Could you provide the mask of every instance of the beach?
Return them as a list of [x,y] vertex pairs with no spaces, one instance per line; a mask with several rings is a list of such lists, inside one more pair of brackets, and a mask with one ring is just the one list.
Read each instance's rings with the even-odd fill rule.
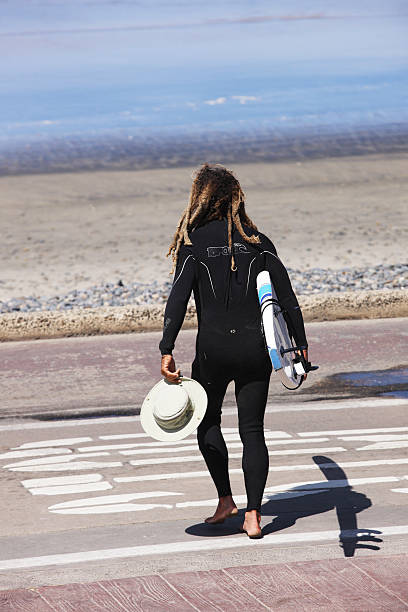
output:
[[[179,217],[187,201],[195,168],[191,167],[129,171],[74,172],[0,177],[1,192],[0,219],[2,238],[0,245],[0,301],[29,296],[49,297],[108,283],[124,282],[163,283],[170,280],[171,263],[165,256]],[[230,164],[245,191],[247,211],[260,230],[270,237],[286,267],[306,272],[317,267],[332,270],[406,263],[407,225],[407,172],[408,152],[267,163]]]

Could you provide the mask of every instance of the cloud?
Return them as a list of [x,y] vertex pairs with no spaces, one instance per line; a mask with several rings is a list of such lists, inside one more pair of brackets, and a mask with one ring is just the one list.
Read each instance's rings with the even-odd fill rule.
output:
[[234,101],[235,100],[239,101],[240,104],[245,104],[248,102],[252,101],[256,101],[260,99],[260,98],[254,96],[242,95],[235,95],[231,97]]
[[226,97],[219,97],[217,98],[212,100],[208,100],[203,103],[210,105],[211,106],[212,106],[226,103],[227,99]]

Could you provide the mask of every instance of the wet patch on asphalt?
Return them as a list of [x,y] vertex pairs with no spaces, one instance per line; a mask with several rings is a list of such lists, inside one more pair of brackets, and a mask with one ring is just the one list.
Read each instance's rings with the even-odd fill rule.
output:
[[361,397],[391,397],[408,399],[408,366],[401,365],[390,369],[347,372],[342,372],[331,375],[313,384],[302,389],[302,394],[325,394],[325,400],[328,393],[334,399],[340,395],[343,399]]

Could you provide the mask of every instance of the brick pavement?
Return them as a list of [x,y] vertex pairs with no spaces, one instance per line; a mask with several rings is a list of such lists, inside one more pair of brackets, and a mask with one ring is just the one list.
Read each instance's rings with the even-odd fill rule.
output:
[[70,584],[58,586],[47,586],[0,592],[0,611],[5,612],[56,612],[126,611],[131,612],[173,611],[181,612],[194,610],[204,612],[215,610],[222,612],[249,610],[253,612],[265,610],[296,611],[311,611],[322,610],[355,612],[408,610],[408,559],[406,555],[374,556],[276,564],[233,567],[217,570],[152,575],[82,584]]

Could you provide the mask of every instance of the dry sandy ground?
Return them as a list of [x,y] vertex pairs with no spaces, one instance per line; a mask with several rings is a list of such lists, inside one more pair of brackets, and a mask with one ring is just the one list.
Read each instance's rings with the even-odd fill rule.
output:
[[[105,282],[167,280],[171,262],[164,257],[179,216],[188,198],[193,168],[136,171],[110,171],[1,177],[0,225],[2,238],[0,242],[0,300],[29,295],[48,296]],[[260,229],[273,240],[283,261],[291,268],[335,268],[400,263],[406,261],[408,194],[408,154],[380,155],[360,156],[296,162],[237,164],[232,167],[246,194],[248,212]]]

